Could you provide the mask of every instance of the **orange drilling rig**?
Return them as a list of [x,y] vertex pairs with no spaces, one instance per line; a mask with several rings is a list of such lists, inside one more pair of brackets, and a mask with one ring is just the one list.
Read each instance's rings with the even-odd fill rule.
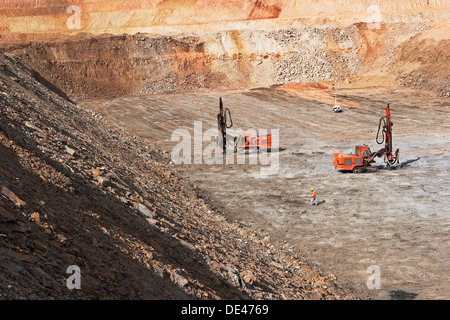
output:
[[227,108],[224,109],[223,105],[222,98],[219,98],[219,113],[217,114],[218,128],[219,134],[216,140],[216,144],[222,148],[224,154],[226,154],[228,146],[227,147],[227,142],[234,142],[234,150],[240,153],[253,150],[256,151],[260,150],[264,150],[268,151],[271,150],[272,140],[271,134],[266,135],[262,136],[252,136],[252,133],[248,132],[238,136],[232,136],[226,133],[226,128],[230,129],[233,125],[231,117],[231,111]]
[[335,168],[341,171],[351,171],[355,173],[368,172],[373,172],[378,171],[378,168],[370,165],[375,162],[374,158],[384,156],[384,160],[389,170],[390,169],[399,163],[399,148],[393,154],[392,143],[392,128],[393,124],[391,120],[390,109],[390,105],[387,103],[386,110],[386,116],[379,119],[379,125],[376,138],[376,142],[379,144],[385,143],[385,147],[375,152],[371,152],[370,148],[366,145],[355,147],[355,153],[353,154],[333,153],[333,163]]
[[250,150],[270,150],[271,148],[272,138],[271,134],[266,135],[262,136],[252,137],[251,133],[245,133],[237,138],[237,151],[240,152],[244,152]]

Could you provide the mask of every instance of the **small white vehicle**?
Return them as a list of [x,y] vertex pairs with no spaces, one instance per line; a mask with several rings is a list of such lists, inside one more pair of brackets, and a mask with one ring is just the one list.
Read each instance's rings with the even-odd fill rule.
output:
[[332,109],[333,111],[333,112],[337,113],[342,112],[342,108],[341,107],[337,105],[337,90],[339,87],[339,85],[333,84],[332,88],[335,89],[335,104]]
[[336,105],[334,105],[332,111],[333,109],[333,112],[337,113],[342,112],[342,108],[340,106]]

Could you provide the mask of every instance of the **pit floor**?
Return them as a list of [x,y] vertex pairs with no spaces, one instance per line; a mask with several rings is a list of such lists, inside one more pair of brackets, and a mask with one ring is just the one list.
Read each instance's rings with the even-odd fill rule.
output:
[[[175,164],[176,169],[202,191],[204,195],[232,221],[236,221],[262,234],[269,234],[272,243],[289,248],[301,259],[309,261],[325,273],[332,273],[343,283],[374,299],[450,299],[450,293],[450,205],[449,200],[450,100],[404,89],[368,88],[364,89],[343,89],[338,92],[337,102],[343,109],[342,113],[333,113],[334,92],[315,89],[301,91],[274,89],[211,93],[155,95],[80,102],[80,106],[103,114],[110,122],[139,136],[155,142],[170,155],[176,146],[181,147],[177,133],[189,133],[182,141],[191,144],[191,164]],[[275,137],[279,134],[279,152],[246,155],[244,164],[238,164],[236,156],[226,165],[222,159],[215,164],[208,164],[211,159],[208,147],[211,143],[207,134],[216,130],[219,96],[223,99],[224,107],[231,110],[233,129],[252,130],[264,134],[264,128]],[[384,116],[386,103],[390,103],[393,123],[393,148],[400,148],[400,165],[394,170],[386,170],[382,159],[377,159],[378,172],[361,174],[343,173],[336,171],[332,163],[332,152],[352,153],[356,145],[367,144],[374,151],[384,147],[375,142],[379,119]],[[318,206],[310,206],[310,187],[316,189]],[[206,139],[199,149],[197,143],[202,137]]]

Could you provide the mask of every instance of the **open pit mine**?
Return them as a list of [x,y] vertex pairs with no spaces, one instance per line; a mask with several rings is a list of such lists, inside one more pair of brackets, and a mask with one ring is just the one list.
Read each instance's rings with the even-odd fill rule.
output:
[[319,0],[309,1],[287,0],[112,0],[0,0],[0,300],[68,299],[189,300],[385,300],[411,299],[446,300],[450,298],[449,172],[450,154],[450,0]]

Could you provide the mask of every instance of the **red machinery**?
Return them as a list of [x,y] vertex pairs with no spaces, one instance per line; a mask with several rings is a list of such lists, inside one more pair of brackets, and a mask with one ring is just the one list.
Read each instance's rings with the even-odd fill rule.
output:
[[216,139],[216,144],[222,148],[224,154],[226,153],[228,146],[226,145],[227,141],[230,142],[235,141],[234,150],[239,152],[243,152],[253,150],[271,150],[271,134],[260,136],[252,137],[252,134],[249,132],[243,134],[239,136],[234,137],[227,134],[226,129],[233,127],[230,110],[227,108],[224,109],[222,100],[220,97],[219,102],[219,112],[217,116],[219,136]]
[[246,133],[238,137],[237,144],[237,150],[240,152],[248,150],[270,150],[271,146],[271,134],[266,135],[262,136],[253,137],[252,138],[251,133]]
[[[391,120],[389,103],[386,107],[386,116],[381,118],[380,118],[376,141],[379,145],[385,142],[385,147],[377,151],[372,153],[370,149],[367,145],[355,147],[355,154],[333,153],[333,163],[336,168],[342,171],[351,171],[356,173],[363,172],[373,172],[379,170],[371,165],[376,157],[380,157],[384,156],[385,163],[389,169],[399,163],[399,149],[397,149],[393,155],[392,148],[392,128],[393,124]],[[380,136],[380,132],[382,124],[383,125],[381,139]]]

